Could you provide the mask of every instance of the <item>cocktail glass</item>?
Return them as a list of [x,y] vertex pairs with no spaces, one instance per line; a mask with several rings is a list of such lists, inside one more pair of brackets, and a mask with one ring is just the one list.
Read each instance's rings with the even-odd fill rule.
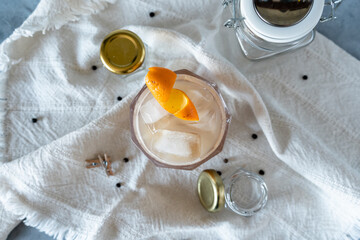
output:
[[186,93],[194,104],[198,112],[199,117],[199,121],[188,121],[177,118],[162,108],[152,95],[145,84],[134,99],[130,107],[130,121],[132,140],[143,153],[157,166],[178,169],[192,170],[221,152],[223,148],[230,120],[230,116],[228,110],[216,84],[212,83],[185,69],[176,71],[177,77],[174,87],[181,90]]

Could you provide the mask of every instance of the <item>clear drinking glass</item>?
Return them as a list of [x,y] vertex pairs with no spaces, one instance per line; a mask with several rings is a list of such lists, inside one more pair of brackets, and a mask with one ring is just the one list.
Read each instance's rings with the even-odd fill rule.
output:
[[143,153],[156,165],[162,167],[191,170],[195,168],[221,152],[224,144],[229,123],[230,123],[230,117],[228,110],[216,84],[212,83],[193,73],[187,70],[176,70],[177,77],[174,87],[183,91],[187,94],[195,106],[199,115],[199,121],[196,122],[179,119],[167,112],[159,105],[145,85],[136,96],[130,106],[130,121],[132,140]]
[[201,204],[210,212],[216,212],[221,210],[225,207],[242,216],[252,216],[266,205],[268,196],[267,191],[268,193],[267,187],[263,179],[258,175],[241,168],[222,179],[216,170],[210,169],[204,170],[200,175],[198,179],[198,193]]

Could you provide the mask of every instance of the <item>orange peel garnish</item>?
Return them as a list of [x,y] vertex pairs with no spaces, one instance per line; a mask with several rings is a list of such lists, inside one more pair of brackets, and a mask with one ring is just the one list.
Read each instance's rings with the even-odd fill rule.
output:
[[148,72],[145,78],[145,82],[148,88],[154,97],[159,103],[162,102],[166,102],[170,96],[171,90],[174,86],[177,75],[172,71],[166,68],[158,67],[150,67]]
[[165,109],[165,110],[177,117],[184,120],[193,121],[199,121],[199,117],[195,107],[194,105],[187,95],[182,91],[178,89],[173,88],[171,91],[170,97],[169,97],[168,101],[160,105]]
[[173,87],[177,76],[174,72],[168,69],[159,67],[151,67],[145,78],[145,82],[148,88],[154,97],[165,110],[177,117],[184,120],[191,121],[199,121],[199,117],[196,109],[194,105],[187,95],[182,91]]

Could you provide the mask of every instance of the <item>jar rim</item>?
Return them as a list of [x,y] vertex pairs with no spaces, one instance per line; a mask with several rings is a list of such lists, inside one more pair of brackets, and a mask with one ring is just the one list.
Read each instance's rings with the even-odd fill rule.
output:
[[321,17],[324,7],[324,3],[320,1],[314,1],[314,2],[306,17],[296,24],[291,26],[283,27],[276,26],[268,24],[264,20],[260,18],[253,3],[253,0],[245,0],[240,2],[240,12],[242,16],[247,27],[255,34],[267,41],[275,43],[282,43],[291,42],[300,39],[306,35],[315,28]]
[[[243,216],[251,216],[262,209],[266,205],[268,197],[268,191],[267,186],[265,182],[262,177],[254,173],[241,168],[228,177],[229,178],[224,179],[225,191],[225,198],[226,206],[236,213]],[[237,187],[241,184],[241,188],[249,188],[252,195],[251,197],[247,196],[241,196],[241,201],[237,198],[239,193]],[[241,189],[242,192],[244,189]]]

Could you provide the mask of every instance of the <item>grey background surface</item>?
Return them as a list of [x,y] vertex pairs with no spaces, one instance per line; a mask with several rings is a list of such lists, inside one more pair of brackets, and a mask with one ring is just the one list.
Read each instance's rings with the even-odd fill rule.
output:
[[[359,12],[360,6],[360,1],[356,0],[343,0],[343,2],[337,11],[338,18],[334,21],[318,24],[317,30],[360,61],[360,16]],[[0,0],[0,42],[7,38],[12,32],[24,22],[27,17],[31,14],[38,4],[39,0]],[[8,240],[26,240],[30,239],[45,240],[54,239],[40,232],[34,228],[28,227],[21,223],[11,232],[7,239]]]

